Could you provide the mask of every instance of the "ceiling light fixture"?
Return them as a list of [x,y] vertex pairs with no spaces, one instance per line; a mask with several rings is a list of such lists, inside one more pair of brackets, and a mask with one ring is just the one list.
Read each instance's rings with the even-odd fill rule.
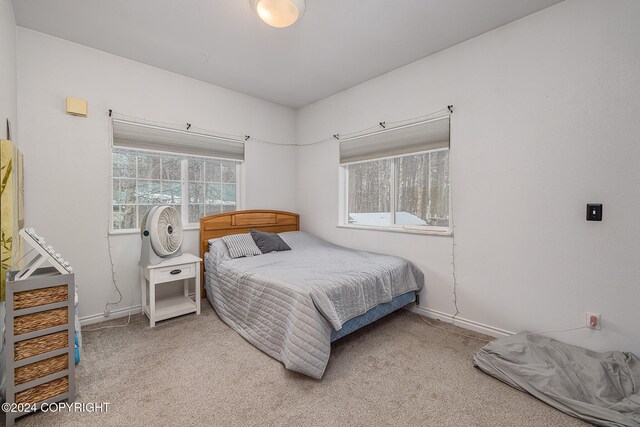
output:
[[303,15],[305,8],[305,0],[250,0],[251,6],[263,21],[269,25],[278,28],[282,28],[287,27],[293,24]]

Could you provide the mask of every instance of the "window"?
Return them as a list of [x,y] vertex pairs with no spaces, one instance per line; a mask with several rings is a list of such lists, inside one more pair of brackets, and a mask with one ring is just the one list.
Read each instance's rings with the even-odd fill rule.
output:
[[190,223],[197,223],[201,217],[223,212],[236,210],[236,170],[237,162],[197,158],[187,158],[188,174],[189,210],[188,216]]
[[448,150],[441,150],[394,158],[363,162],[345,166],[347,187],[347,214],[346,223],[356,225],[379,226],[423,226],[449,228],[449,161]]
[[142,218],[151,207],[158,204],[174,206],[182,214],[182,221],[185,226],[197,225],[201,217],[237,209],[239,197],[239,170],[244,158],[244,141],[240,139],[169,128],[116,118],[111,121],[113,133],[112,160],[112,188],[111,229],[116,230],[139,230]]
[[113,179],[112,226],[114,230],[138,229],[143,216],[153,205],[161,204],[174,206],[181,213],[184,225],[197,224],[202,216],[236,210],[238,194],[237,187],[239,162],[237,161],[131,149],[114,147],[112,151]]
[[393,229],[416,229],[424,231],[449,231],[450,220],[449,155],[449,117],[442,117],[341,140],[340,153],[342,192],[341,225],[386,227]]

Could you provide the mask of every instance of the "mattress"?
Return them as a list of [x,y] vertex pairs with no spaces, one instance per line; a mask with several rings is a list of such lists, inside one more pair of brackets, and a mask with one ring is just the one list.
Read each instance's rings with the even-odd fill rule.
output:
[[321,378],[328,362],[333,331],[340,331],[351,320],[366,314],[379,305],[391,302],[395,297],[420,290],[424,282],[424,274],[408,261],[401,258],[344,248],[330,243],[304,232],[288,232],[280,235],[293,250],[245,258],[231,259],[223,242],[219,239],[212,240],[205,258],[205,284],[207,296],[220,318],[255,346],[283,363],[289,369],[317,378]]
[[416,293],[412,291],[395,297],[389,302],[380,304],[365,313],[350,320],[343,324],[341,330],[332,330],[331,335],[331,343],[391,313],[415,301],[416,299]]

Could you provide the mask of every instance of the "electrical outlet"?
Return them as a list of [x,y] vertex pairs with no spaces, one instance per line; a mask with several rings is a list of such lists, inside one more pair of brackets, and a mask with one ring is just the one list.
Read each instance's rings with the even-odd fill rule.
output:
[[596,313],[587,312],[586,315],[586,326],[591,329],[597,330],[601,330],[601,315]]
[[104,317],[109,317],[110,315],[110,310],[106,309],[104,312]]

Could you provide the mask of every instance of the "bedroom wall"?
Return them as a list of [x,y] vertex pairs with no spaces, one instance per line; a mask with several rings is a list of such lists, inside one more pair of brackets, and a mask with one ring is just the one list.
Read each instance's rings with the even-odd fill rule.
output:
[[[303,108],[297,111],[297,140],[302,145],[336,134],[361,130],[384,120],[393,121],[422,115],[455,104],[451,127],[452,188],[459,324],[496,335],[504,331],[548,331],[585,326],[585,311],[602,314],[602,331],[582,330],[552,335],[592,349],[622,349],[640,354],[640,319],[637,306],[640,296],[640,185],[640,120],[640,25],[640,1],[569,0]],[[334,141],[298,149],[298,201],[303,229],[343,245],[398,255],[414,261],[427,275],[419,311],[449,321],[456,310],[453,303],[452,260],[453,238],[446,237],[336,228],[338,213],[338,146]],[[585,203],[604,202],[604,222],[585,222]]]
[[[33,227],[61,252],[74,266],[80,295],[79,317],[94,320],[101,318],[106,300],[115,301],[117,295],[112,285],[106,235],[109,222],[110,144],[108,109],[128,115],[162,122],[191,123],[195,126],[229,134],[248,134],[256,138],[283,143],[294,143],[295,112],[291,109],[30,30],[18,27],[18,84],[21,145],[25,160],[25,208],[27,225]],[[246,146],[245,179],[245,207],[288,210],[295,211],[295,147],[282,147],[253,142]],[[139,234],[111,236],[117,282],[123,293],[123,303],[110,308],[114,310],[140,304],[138,263],[140,247]],[[82,118],[66,115],[64,109],[66,96],[88,99],[90,117]],[[198,253],[198,230],[186,231],[184,251]]]
[[[6,119],[9,119],[12,125],[12,140],[17,146],[17,84],[16,61],[16,25],[14,12],[12,4],[10,0],[0,0],[0,59],[0,103],[0,139],[7,139],[6,124]],[[0,390],[4,390],[5,374],[4,340],[5,320],[5,303],[3,300],[0,304],[0,330],[2,334],[0,341]]]
[[12,4],[10,0],[0,0],[0,59],[0,101],[0,139],[7,139],[6,130],[6,119],[10,120],[12,124],[13,140],[17,143],[16,134],[17,136],[17,85],[16,62],[16,22]]

